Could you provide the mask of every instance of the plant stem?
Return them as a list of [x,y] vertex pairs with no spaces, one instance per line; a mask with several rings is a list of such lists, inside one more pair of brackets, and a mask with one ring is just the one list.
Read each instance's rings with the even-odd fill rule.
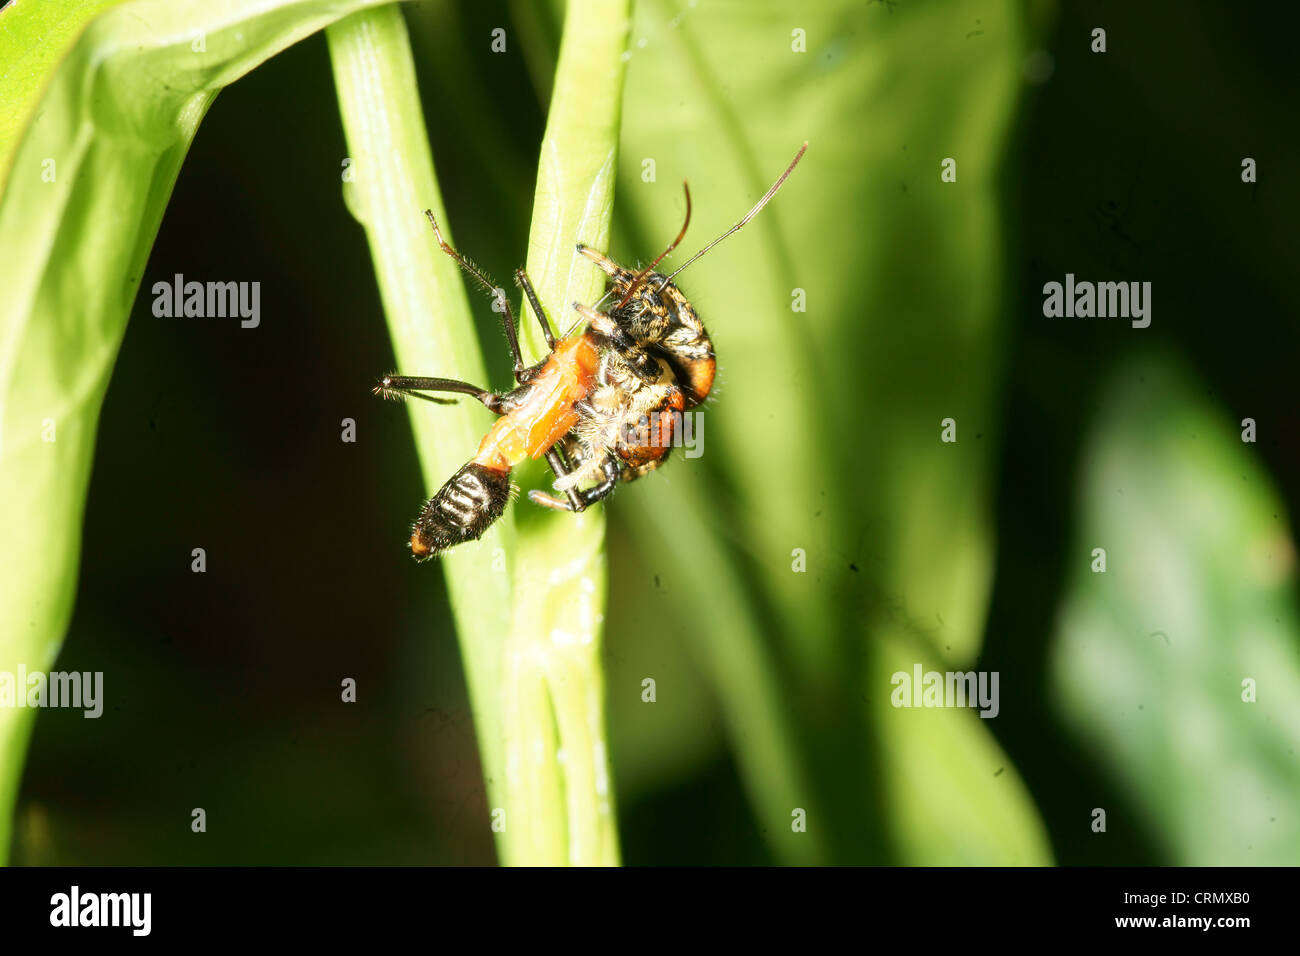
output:
[[[598,508],[578,516],[549,514],[525,505],[513,508],[482,541],[443,557],[464,656],[500,854],[506,864],[617,864],[618,852],[605,730],[600,659],[605,581],[603,518]],[[344,187],[350,208],[366,229],[396,352],[402,368],[483,382],[484,373],[460,279],[451,261],[439,252],[419,212],[429,206],[445,223],[421,114],[406,28],[397,8],[385,8],[343,20],[326,31],[356,180]],[[630,3],[573,0],[568,9],[547,130],[542,144],[527,271],[560,331],[571,325],[571,303],[598,299],[604,279],[574,248],[578,240],[603,249],[608,244]],[[458,468],[487,425],[487,416],[463,403],[453,409],[410,409],[426,479],[433,488]],[[522,324],[524,347],[536,357],[543,355],[540,332],[532,321]],[[530,464],[516,474],[522,486],[542,484],[542,469]]]
[[[595,508],[577,516],[529,509],[520,516],[514,568],[513,615],[508,641],[506,740],[508,801],[529,836],[511,847],[521,851],[507,862],[530,864],[614,865],[619,861],[604,712],[601,655],[606,579],[603,512]],[[596,302],[604,285],[603,273],[574,250],[577,242],[608,248],[631,3],[608,0],[569,0],[548,121],[541,148],[527,268],[558,333],[573,324],[572,302]],[[527,321],[522,338],[535,356],[543,353],[540,329]],[[539,468],[525,470],[520,483],[539,482]]]
[[[343,187],[350,211],[365,228],[399,367],[405,372],[440,375],[475,382],[487,381],[461,275],[455,263],[440,251],[422,211],[432,209],[451,240],[429,148],[406,27],[399,6],[393,5],[347,17],[326,30],[353,176]],[[509,623],[509,573],[513,520],[509,510],[477,545],[458,549],[437,559],[445,572],[463,656],[490,807],[502,806],[503,754],[500,710],[502,645]],[[491,422],[491,415],[471,401],[436,408],[414,401],[408,407],[427,487],[437,488],[464,463]],[[498,834],[498,850],[507,853],[508,834]]]

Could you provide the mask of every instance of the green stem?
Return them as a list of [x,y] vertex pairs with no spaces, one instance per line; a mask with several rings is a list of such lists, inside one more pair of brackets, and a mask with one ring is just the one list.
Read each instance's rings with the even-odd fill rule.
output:
[[[601,643],[606,580],[603,546],[604,520],[598,508],[579,516],[550,514],[526,505],[513,508],[481,542],[440,559],[447,570],[502,860],[510,864],[616,864],[619,860],[604,721]],[[486,380],[460,279],[451,260],[440,254],[419,212],[429,206],[444,220],[419,104],[406,27],[397,8],[385,8],[343,20],[327,31],[355,181],[345,187],[349,205],[367,233],[398,360],[402,369],[480,381]],[[547,130],[542,146],[527,269],[558,330],[572,325],[571,302],[593,302],[602,292],[603,274],[574,251],[578,240],[602,249],[608,245],[630,2],[573,0],[568,9]],[[410,409],[422,465],[431,489],[456,470],[487,427],[487,416],[463,402],[454,409]],[[521,329],[525,348],[536,358],[543,354],[537,323],[529,321]],[[525,487],[544,483],[540,466],[522,467],[515,477]]]
[[[487,379],[462,279],[454,262],[440,251],[422,211],[430,207],[451,236],[437,184],[419,98],[407,31],[400,9],[394,5],[350,16],[326,30],[350,160],[351,181],[344,184],[345,200],[367,235],[399,369],[480,382]],[[502,645],[509,623],[509,574],[513,521],[509,511],[478,544],[440,557],[456,619],[491,808],[502,807],[503,754],[500,710]],[[427,488],[436,489],[465,462],[490,424],[491,415],[471,401],[440,407],[413,402],[408,407]],[[508,836],[498,833],[498,850],[507,855]],[[395,545],[394,560],[402,559]]]
[[[516,815],[511,825],[528,829],[508,863],[612,865],[619,861],[604,712],[601,655],[606,579],[603,512],[597,508],[578,516],[528,509],[521,512],[514,569],[513,618],[507,642],[509,707],[506,724],[507,798]],[[603,250],[609,241],[630,7],[628,0],[569,0],[547,127],[541,147],[527,269],[559,333],[573,323],[572,302],[594,303],[603,290],[603,274],[574,250],[578,241]],[[524,345],[537,357],[544,353],[539,328],[530,321],[523,328]],[[522,471],[521,484],[543,484],[539,467]]]

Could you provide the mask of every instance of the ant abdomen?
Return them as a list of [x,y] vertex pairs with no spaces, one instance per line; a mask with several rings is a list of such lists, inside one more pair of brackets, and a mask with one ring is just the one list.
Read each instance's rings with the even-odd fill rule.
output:
[[464,466],[427,501],[415,523],[410,541],[412,555],[421,560],[432,557],[453,546],[478,539],[502,514],[510,496],[509,470],[494,469],[472,460]]

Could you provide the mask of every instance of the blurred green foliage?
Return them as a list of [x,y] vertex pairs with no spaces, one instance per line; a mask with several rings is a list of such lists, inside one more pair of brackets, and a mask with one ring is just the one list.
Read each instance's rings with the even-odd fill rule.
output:
[[[1018,98],[1018,73],[1027,40],[1014,3],[923,4],[896,15],[883,5],[800,10],[727,4],[679,8],[649,1],[638,6],[637,47],[630,67],[620,204],[629,256],[652,254],[681,220],[680,179],[689,178],[697,199],[687,251],[726,229],[754,202],[804,138],[809,154],[767,212],[679,279],[709,324],[720,358],[720,384],[703,420],[704,455],[639,488],[629,512],[645,542],[644,559],[690,598],[670,605],[702,647],[763,832],[783,859],[811,863],[895,857],[913,863],[1035,863],[1049,860],[1041,825],[1013,770],[989,734],[987,722],[966,711],[912,712],[889,706],[890,675],[914,664],[969,666],[978,650],[990,579],[989,488],[998,428],[993,403],[998,372],[1000,241],[995,178]],[[958,189],[939,181],[943,157],[958,157]],[[942,419],[961,422],[957,444],[939,442]],[[810,814],[809,834],[791,830],[796,806]],[[985,23],[983,43],[970,43],[961,24]],[[645,160],[655,162],[656,181],[644,182]],[[807,572],[795,573],[796,548],[806,556]],[[925,48],[928,69],[908,69]],[[866,128],[846,136],[846,116]]]
[[[83,510],[99,411],[130,309],[176,176],[198,124],[218,90],[283,48],[373,0],[323,0],[279,3],[231,2],[205,7],[139,0],[126,9],[102,12],[103,5],[83,4],[6,10],[0,60],[15,62],[13,90],[6,89],[0,134],[24,131],[17,146],[0,145],[0,340],[0,490],[6,532],[0,543],[0,671],[50,670],[72,611]],[[34,711],[7,708],[0,712],[0,859],[7,853],[9,812]],[[32,55],[27,51],[49,31],[51,49],[68,49],[62,61]],[[88,23],[74,46],[66,42]]]
[[[1072,727],[1104,761],[1142,815],[1141,824],[1175,864],[1186,865],[1294,865],[1300,858],[1299,668],[1297,660],[1296,554],[1282,503],[1263,469],[1248,453],[1260,423],[1233,424],[1198,394],[1189,375],[1168,357],[1133,362],[1115,371],[1084,452],[1078,537],[1071,551],[1073,572],[1053,659],[1053,684]],[[1099,573],[1094,548],[1105,551],[1105,572]]]

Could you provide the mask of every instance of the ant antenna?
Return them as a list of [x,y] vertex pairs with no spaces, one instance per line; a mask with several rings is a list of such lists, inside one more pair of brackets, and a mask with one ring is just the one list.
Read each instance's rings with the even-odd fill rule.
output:
[[676,248],[685,236],[691,217],[691,198],[687,182],[683,181],[686,205],[686,211],[685,220],[678,235],[656,259],[637,273],[623,297],[612,311],[617,311],[626,306],[646,277],[654,268]]
[[752,209],[737,223],[694,255],[664,279],[659,288],[660,290],[678,274],[722,241],[742,228],[761,211],[787,179],[807,149],[808,144],[806,140],[787,168]]

